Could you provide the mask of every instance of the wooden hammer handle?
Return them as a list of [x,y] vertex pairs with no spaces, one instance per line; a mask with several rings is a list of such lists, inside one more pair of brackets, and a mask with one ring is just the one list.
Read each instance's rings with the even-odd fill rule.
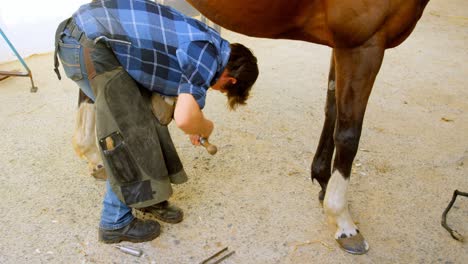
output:
[[207,138],[201,137],[200,136],[200,141],[201,145],[203,145],[206,149],[209,154],[213,155],[217,153],[217,147],[209,142]]

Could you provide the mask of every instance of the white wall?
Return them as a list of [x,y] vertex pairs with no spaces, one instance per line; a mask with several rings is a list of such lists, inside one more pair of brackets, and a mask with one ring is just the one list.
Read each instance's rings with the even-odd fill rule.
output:
[[[33,54],[51,52],[54,50],[54,41],[56,28],[60,22],[69,17],[83,4],[91,2],[91,0],[0,0],[0,27],[14,46],[20,55],[24,58]],[[175,7],[178,10],[191,16],[200,14],[183,0],[154,0],[157,2]],[[4,39],[0,35],[0,63],[8,61],[17,60],[15,55]]]
[[[63,20],[72,15],[72,13],[78,9],[80,5],[91,2],[88,0],[0,0],[0,27],[14,46],[18,52],[23,58],[32,54],[50,52],[54,50],[54,43],[55,31],[59,23]],[[0,35],[0,63],[17,59],[4,39]]]

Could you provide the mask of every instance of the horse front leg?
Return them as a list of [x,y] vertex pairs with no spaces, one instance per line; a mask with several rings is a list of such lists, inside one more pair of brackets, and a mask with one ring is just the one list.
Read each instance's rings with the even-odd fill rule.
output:
[[336,104],[337,110],[336,125],[334,136],[336,151],[331,177],[328,183],[324,203],[325,212],[332,227],[336,229],[335,238],[342,248],[346,251],[353,254],[365,254],[369,248],[368,244],[360,233],[349,212],[347,194],[353,160],[357,152],[366,106],[374,81],[382,63],[384,52],[384,39],[375,36],[360,47],[349,49],[335,49],[334,53],[336,73]]
[[319,201],[322,203],[326,193],[327,185],[331,175],[331,162],[333,155],[335,146],[333,137],[333,133],[335,128],[336,116],[336,109],[335,86],[336,82],[335,77],[335,69],[334,56],[332,52],[328,81],[327,98],[325,108],[325,118],[319,142],[311,167],[311,174],[312,182],[315,178],[321,186],[321,190],[319,193]]

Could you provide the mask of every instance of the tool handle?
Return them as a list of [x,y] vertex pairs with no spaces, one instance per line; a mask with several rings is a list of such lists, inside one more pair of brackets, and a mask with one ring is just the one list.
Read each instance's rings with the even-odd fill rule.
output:
[[206,149],[209,154],[213,155],[217,153],[217,147],[209,142],[207,138],[201,137],[200,136],[200,141],[201,145],[203,145]]

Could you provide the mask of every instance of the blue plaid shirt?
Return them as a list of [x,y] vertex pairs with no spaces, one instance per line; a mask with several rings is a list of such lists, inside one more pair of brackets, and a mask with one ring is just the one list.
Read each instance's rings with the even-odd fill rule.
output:
[[151,91],[170,96],[176,96],[181,93],[187,93],[192,94],[200,107],[204,108],[207,89],[217,81],[225,67],[229,58],[230,50],[229,43],[220,37],[219,33],[197,20],[184,15],[173,8],[145,0],[102,0],[83,5],[73,16],[76,24],[91,40],[105,40],[110,46],[124,69],[140,84]]

